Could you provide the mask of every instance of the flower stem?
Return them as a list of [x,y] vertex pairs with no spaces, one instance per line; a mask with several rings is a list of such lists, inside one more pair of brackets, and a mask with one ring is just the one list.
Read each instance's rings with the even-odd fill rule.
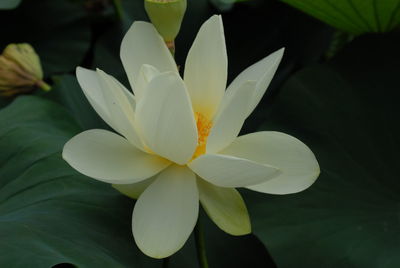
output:
[[170,261],[169,257],[165,258],[163,260],[162,268],[169,268],[169,259]]
[[209,267],[207,258],[206,254],[205,243],[204,237],[203,228],[199,219],[195,227],[195,237],[197,253],[199,264],[201,268],[207,268]]
[[331,58],[337,54],[337,52],[341,50],[344,46],[355,38],[355,36],[351,34],[337,30],[333,35],[331,42],[327,51],[325,55],[326,60],[330,60]]
[[38,80],[36,83],[36,85],[40,88],[45,91],[49,91],[51,90],[51,86],[47,84],[47,83],[42,80]]
[[114,0],[112,1],[118,18],[121,20],[122,20],[124,15],[123,14],[123,9],[121,4],[121,0]]
[[170,41],[165,41],[165,42],[173,57],[175,56],[175,44],[174,40]]

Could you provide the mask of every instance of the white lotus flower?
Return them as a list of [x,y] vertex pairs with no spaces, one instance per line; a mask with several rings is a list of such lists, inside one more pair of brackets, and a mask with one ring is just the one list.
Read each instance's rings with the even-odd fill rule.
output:
[[211,219],[224,231],[233,235],[243,235],[251,232],[250,222],[246,207],[236,187],[243,187],[260,192],[274,194],[287,194],[302,191],[311,185],[319,175],[319,166],[311,150],[300,141],[284,133],[264,131],[237,137],[244,121],[258,104],[270,82],[283,55],[283,49],[277,51],[243,71],[225,90],[227,79],[227,57],[221,16],[213,16],[202,25],[187,57],[183,80],[179,75],[176,64],[165,44],[152,25],[145,22],[135,22],[122,41],[121,58],[132,88],[134,95],[115,79],[101,70],[93,71],[77,67],[77,78],[89,102],[100,116],[118,133],[97,129],[86,131],[75,136],[63,148],[63,158],[74,168],[83,174],[98,180],[113,184],[115,188],[129,196],[138,199],[134,208],[132,224],[134,238],[139,248],[147,255],[156,258],[167,257],[181,248],[191,233],[197,221],[200,202]]

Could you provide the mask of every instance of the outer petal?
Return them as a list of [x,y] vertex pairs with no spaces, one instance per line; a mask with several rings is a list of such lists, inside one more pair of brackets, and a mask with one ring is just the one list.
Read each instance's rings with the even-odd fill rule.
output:
[[188,94],[184,84],[182,80],[177,73],[169,72],[161,74],[153,79],[149,84],[145,95],[138,105],[137,110],[137,120],[147,145],[154,152],[179,164],[184,164],[190,160],[197,146],[197,130],[192,108]]
[[252,65],[246,69],[236,77],[232,83],[228,86],[226,97],[230,97],[241,85],[247,81],[252,80],[257,81],[257,85],[254,92],[253,99],[250,104],[248,111],[249,116],[260,101],[269,85],[274,75],[283,56],[284,48],[283,48],[275,52],[258,62]]
[[197,181],[199,189],[200,200],[203,207],[208,215],[219,228],[232,235],[243,235],[251,233],[251,227],[250,220],[246,206],[240,194],[236,189],[232,188],[219,187],[211,184],[199,178]]
[[77,77],[85,95],[92,106],[108,125],[124,136],[136,146],[143,150],[143,146],[134,124],[134,112],[136,104],[133,95],[121,84],[113,77],[99,70],[95,72],[78,66],[77,71]]
[[250,102],[252,98],[256,83],[255,81],[248,81],[241,86],[224,106],[220,110],[216,116],[215,122],[211,130],[207,140],[207,153],[216,153],[230,144],[237,136],[247,116],[248,108]]
[[241,187],[258,184],[271,179],[279,175],[279,170],[275,167],[254,162],[246,159],[224,155],[212,154],[204,154],[195,159],[187,165],[197,174],[197,175],[211,183],[223,187]]
[[170,164],[170,162],[159,157],[142,152],[129,143],[126,139],[116,134],[105,130],[95,129],[80,133],[67,142],[64,147],[62,154],[64,159],[76,170],[85,175],[104,182],[120,184],[128,184],[138,182],[150,177],[158,173]]
[[154,67],[150,65],[146,64],[143,64],[141,68],[139,74],[136,84],[135,89],[135,96],[138,100],[142,98],[149,83],[153,78],[160,74],[160,72]]
[[135,125],[134,119],[135,119],[134,107],[124,93],[119,82],[111,76],[108,75],[104,72],[98,69],[97,71],[99,78],[100,84],[102,88],[105,99],[106,104],[109,111],[112,119],[112,123],[116,126],[116,130],[124,136],[133,144],[140,149],[144,150],[142,142]]
[[114,128],[111,118],[111,116],[106,103],[97,73],[94,71],[86,69],[81,67],[77,67],[76,72],[77,79],[86,97],[93,108],[106,123],[113,128]]
[[136,183],[130,184],[113,184],[112,187],[119,191],[121,193],[133,199],[138,199],[139,197],[151,183],[153,183],[156,178],[156,176],[154,176],[150,178]]
[[133,213],[132,225],[134,238],[139,248],[147,255],[154,258],[164,258],[170,256],[181,248],[191,233],[197,221],[199,204],[199,199],[195,176],[188,168],[173,165],[160,174],[154,183],[145,190],[136,203]]
[[208,118],[211,119],[215,113],[225,92],[227,77],[227,57],[223,27],[221,16],[214,15],[202,25],[190,50],[187,57],[185,66],[184,79],[189,91],[195,112],[199,112]]
[[178,72],[176,64],[170,52],[166,46],[162,38],[152,24],[145,22],[140,21],[132,23],[133,24],[124,37],[122,41],[120,55],[124,67],[131,85],[136,95],[137,94],[135,86],[139,75],[140,69],[143,64],[148,64],[153,66],[161,72],[170,71]]
[[257,185],[246,187],[250,189],[261,192],[275,194],[287,194],[299,192],[311,186],[317,178],[320,172],[318,163],[312,151],[303,143],[297,139],[289,135],[278,132],[258,132],[239,137],[228,147],[220,153],[248,159],[261,163],[272,165],[277,167],[282,171],[280,175],[273,179]]

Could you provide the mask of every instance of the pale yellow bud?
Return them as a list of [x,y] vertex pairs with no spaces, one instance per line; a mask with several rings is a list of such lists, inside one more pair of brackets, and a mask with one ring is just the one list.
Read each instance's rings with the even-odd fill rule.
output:
[[50,90],[50,86],[43,81],[43,73],[39,58],[33,48],[28,44],[9,44],[4,50],[0,58],[0,95],[9,96],[31,91],[36,85],[44,90]]
[[148,15],[152,23],[163,38],[167,42],[173,42],[179,32],[184,15],[186,10],[187,4],[186,0],[145,0],[145,8]]

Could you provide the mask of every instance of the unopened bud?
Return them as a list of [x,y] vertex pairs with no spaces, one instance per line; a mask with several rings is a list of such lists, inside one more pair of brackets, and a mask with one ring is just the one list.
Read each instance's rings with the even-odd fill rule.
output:
[[152,23],[163,38],[166,43],[173,42],[179,32],[184,15],[186,10],[187,4],[187,0],[145,0],[145,8],[148,15]]
[[0,58],[0,95],[5,96],[10,96],[31,91],[36,86],[41,88],[46,91],[50,90],[50,86],[43,81],[43,74],[39,58],[32,47],[28,44],[9,44],[4,50]]

